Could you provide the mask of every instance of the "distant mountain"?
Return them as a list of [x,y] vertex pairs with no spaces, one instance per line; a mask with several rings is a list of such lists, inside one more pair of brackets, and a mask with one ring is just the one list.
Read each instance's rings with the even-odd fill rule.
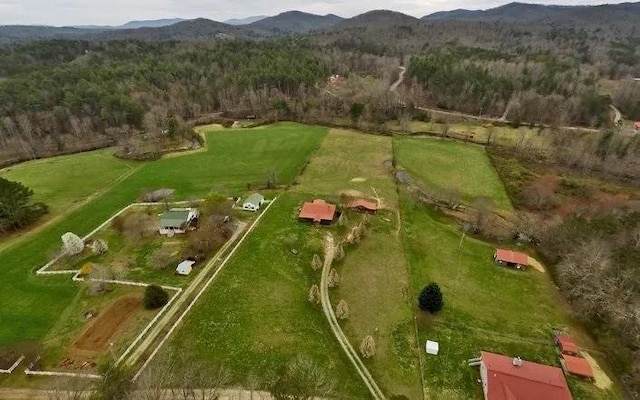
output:
[[106,31],[93,35],[88,36],[88,38],[103,40],[135,39],[142,40],[158,41],[165,40],[195,40],[221,38],[248,37],[257,36],[250,30],[248,30],[241,26],[234,26],[202,18],[183,21],[172,25],[155,28],[145,28],[114,30]]
[[335,25],[344,19],[332,14],[324,15],[324,16],[306,13],[298,11],[288,11],[275,16],[266,18],[250,24],[246,27],[259,31],[265,31],[278,34],[299,33],[304,33],[329,27]]
[[231,19],[224,21],[222,21],[226,24],[231,25],[246,25],[268,18],[268,16],[261,15],[259,16],[253,16],[245,18],[237,19]]
[[374,10],[356,16],[352,18],[343,20],[332,28],[339,29],[367,26],[379,26],[383,25],[387,26],[400,25],[415,25],[420,23],[420,20],[414,17],[398,12],[387,10]]
[[58,27],[27,25],[8,25],[6,26],[0,26],[0,45],[16,42],[22,42],[36,40],[63,38],[75,38],[92,31],[69,27]]
[[134,29],[146,27],[148,28],[169,26],[186,20],[179,18],[174,18],[172,19],[144,20],[136,21],[131,21],[124,24],[115,26],[109,25],[85,25],[73,26],[73,28],[83,29],[98,30],[125,29]]
[[428,21],[456,20],[477,21],[494,21],[528,23],[545,23],[590,25],[629,24],[636,24],[640,15],[640,3],[609,4],[594,6],[561,6],[533,4],[513,2],[496,8],[484,10],[456,10],[432,14],[421,18]]

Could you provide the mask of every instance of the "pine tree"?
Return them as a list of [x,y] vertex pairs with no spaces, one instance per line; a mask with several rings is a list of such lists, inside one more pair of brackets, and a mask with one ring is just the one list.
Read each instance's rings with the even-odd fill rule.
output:
[[444,304],[442,293],[440,288],[438,284],[432,282],[423,288],[419,296],[419,306],[423,311],[427,311],[431,313],[437,313],[443,308]]

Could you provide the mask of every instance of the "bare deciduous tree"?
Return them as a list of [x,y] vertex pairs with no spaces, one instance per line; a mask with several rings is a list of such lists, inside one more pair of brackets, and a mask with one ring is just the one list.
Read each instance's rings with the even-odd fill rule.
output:
[[318,285],[314,284],[315,285],[312,285],[309,291],[308,298],[309,302],[313,304],[319,304],[320,300],[320,294]]
[[339,274],[336,269],[332,268],[331,269],[328,276],[328,287],[333,288],[337,287],[338,286],[340,282],[340,278]]
[[84,243],[81,238],[77,235],[71,232],[66,232],[68,233],[63,234],[61,238],[63,245],[63,251],[68,255],[73,256],[81,253],[84,249]]
[[361,343],[359,348],[361,353],[364,358],[369,358],[373,357],[376,353],[376,344],[374,338],[370,335],[364,337]]
[[321,257],[317,254],[314,254],[313,256],[311,265],[313,270],[316,271],[322,268],[322,261]]
[[339,319],[347,319],[349,315],[349,309],[347,304],[345,300],[341,299],[338,304],[336,308],[336,317]]

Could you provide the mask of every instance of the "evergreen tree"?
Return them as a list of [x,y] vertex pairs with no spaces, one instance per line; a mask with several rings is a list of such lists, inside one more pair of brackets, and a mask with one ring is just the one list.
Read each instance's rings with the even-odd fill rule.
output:
[[432,282],[428,285],[424,287],[419,296],[419,306],[423,311],[427,311],[431,313],[437,313],[443,308],[444,304],[442,293],[440,288],[438,284]]

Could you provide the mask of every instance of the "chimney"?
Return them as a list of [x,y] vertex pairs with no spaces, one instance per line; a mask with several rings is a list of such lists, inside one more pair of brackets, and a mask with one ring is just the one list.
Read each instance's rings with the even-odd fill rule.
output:
[[513,366],[518,367],[522,366],[523,361],[522,360],[519,356],[515,357],[514,357],[512,361]]

